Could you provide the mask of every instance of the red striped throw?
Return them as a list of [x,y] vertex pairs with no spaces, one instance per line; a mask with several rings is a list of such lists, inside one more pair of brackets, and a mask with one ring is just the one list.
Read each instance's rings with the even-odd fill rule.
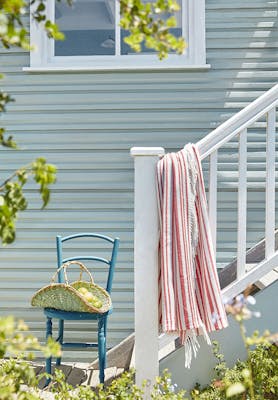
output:
[[185,365],[189,368],[193,353],[195,357],[199,346],[197,336],[203,335],[209,345],[210,343],[208,332],[221,329],[227,326],[227,319],[222,300],[208,219],[207,204],[200,158],[197,147],[192,144],[188,144],[180,152],[167,154],[158,162],[157,173],[158,198],[160,222],[159,262],[160,266],[159,281],[159,293],[160,321],[162,332],[177,334],[185,346]]

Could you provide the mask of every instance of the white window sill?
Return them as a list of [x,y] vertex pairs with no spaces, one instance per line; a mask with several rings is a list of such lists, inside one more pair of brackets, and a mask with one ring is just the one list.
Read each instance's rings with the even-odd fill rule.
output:
[[95,71],[115,71],[138,70],[144,70],[148,71],[153,70],[182,70],[203,71],[211,69],[211,64],[193,65],[163,65],[163,60],[160,65],[149,66],[145,65],[137,65],[107,66],[109,65],[103,66],[60,66],[56,65],[52,66],[30,67],[23,67],[23,71],[30,72],[39,72],[43,73],[54,72],[71,72],[88,71],[86,72]]

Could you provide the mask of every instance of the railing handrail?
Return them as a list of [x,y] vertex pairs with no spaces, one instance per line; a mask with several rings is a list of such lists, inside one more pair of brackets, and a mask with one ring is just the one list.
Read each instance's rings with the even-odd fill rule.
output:
[[[243,235],[238,235],[238,242],[241,248],[238,252],[237,279],[221,292],[227,296],[234,296],[243,290],[246,286],[255,282],[277,265],[278,259],[278,251],[275,252],[275,233],[273,224],[275,208],[275,133],[276,115],[275,108],[278,103],[278,84],[272,88],[198,142],[197,144],[202,160],[210,155],[209,166],[209,222],[211,226],[213,242],[215,248],[217,227],[217,150],[239,133],[239,169],[238,210],[240,229],[244,231]],[[163,334],[158,340],[158,314],[157,294],[158,269],[157,250],[159,238],[159,219],[155,186],[156,178],[156,166],[160,157],[164,155],[164,148],[131,148],[131,154],[135,159],[135,177],[134,181],[135,201],[134,263],[135,277],[135,344],[136,382],[141,384],[142,380],[147,378],[153,381],[159,370],[159,347],[169,345],[165,354],[172,349],[175,336]],[[247,272],[246,268],[246,217],[247,185],[247,128],[266,113],[266,219],[266,237],[265,241],[266,259]]]
[[206,158],[209,155],[229,141],[241,131],[249,126],[265,114],[277,104],[278,104],[278,83],[270,89],[244,108],[219,126],[199,141],[197,143],[198,148],[202,159]]

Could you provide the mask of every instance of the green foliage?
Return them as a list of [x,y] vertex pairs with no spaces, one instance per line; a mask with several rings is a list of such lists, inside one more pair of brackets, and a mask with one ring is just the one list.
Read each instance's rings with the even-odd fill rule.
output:
[[[182,38],[177,38],[170,33],[170,29],[176,26],[176,22],[173,13],[179,10],[176,0],[157,0],[153,3],[145,3],[140,0],[120,0],[122,20],[120,25],[125,29],[130,30],[130,36],[126,38],[126,42],[136,51],[140,51],[142,43],[156,51],[161,59],[166,57],[169,51],[183,52],[185,44]],[[31,174],[38,185],[44,207],[48,204],[50,195],[49,186],[55,182],[56,167],[47,163],[43,158],[39,158],[29,165],[18,170],[2,183],[0,187],[0,236],[4,245],[14,242],[16,229],[15,224],[19,211],[26,210],[27,202],[23,192],[23,188]],[[0,0],[0,42],[6,49],[14,46],[31,51],[28,34],[29,35],[24,23],[24,17],[27,13],[29,6],[27,0]],[[46,17],[46,0],[30,0],[30,7],[32,18],[38,23],[42,25],[48,37],[57,40],[64,40],[64,35],[59,30],[58,26]],[[11,148],[16,149],[17,145],[12,136],[5,138],[5,129],[0,127],[0,145]],[[6,105],[13,100],[7,93],[0,92],[0,113],[6,111]],[[71,6],[72,0],[63,0]]]
[[[4,146],[5,147],[16,148],[16,144],[13,140],[12,136],[10,136],[7,138],[5,138],[4,133],[5,135],[5,130],[4,128],[0,128],[0,145]],[[6,93],[2,91],[0,91],[0,113],[6,111],[6,105],[10,102],[14,101],[11,97],[11,96]],[[0,80],[2,77],[2,75],[0,75]],[[0,15],[0,21],[1,19],[1,13]]]
[[[146,3],[141,0],[120,0],[121,18],[120,24],[122,28],[130,31],[130,35],[124,40],[136,51],[140,51],[144,42],[146,47],[154,49],[157,52],[160,59],[165,58],[170,51],[174,51],[179,54],[183,53],[185,46],[184,38],[178,38],[170,33],[170,29],[176,27],[176,20],[173,13],[179,10],[179,6],[176,0],[158,0]],[[23,0],[0,0],[0,40],[6,48],[13,46],[17,46],[29,50],[30,48],[28,36],[28,32],[23,21],[23,17],[27,13],[28,5],[27,1]],[[64,34],[60,32],[58,26],[46,17],[46,0],[30,0],[32,18],[42,25],[49,38],[60,40],[64,40]],[[71,6],[72,0],[63,0]]]
[[[255,349],[251,350],[247,360],[245,361],[239,361],[231,368],[227,367],[222,354],[217,353],[218,362],[215,368],[215,376],[210,385],[202,389],[198,385],[192,390],[191,395],[193,400],[225,400],[230,398],[234,400],[248,400],[253,399],[258,400],[267,399],[278,399],[278,349],[276,345],[268,343],[257,345]],[[254,397],[253,398],[250,389],[253,386]],[[214,345],[216,350],[218,346]],[[250,374],[250,365],[252,372]]]
[[28,326],[21,320],[16,321],[13,316],[8,316],[6,317],[0,317],[0,359],[9,356],[14,356],[18,357],[22,359],[27,359],[32,360],[34,357],[32,350],[41,351],[47,358],[51,353],[51,355],[60,356],[61,354],[60,346],[55,342],[50,339],[48,342],[47,346],[40,345],[38,339],[29,333]]
[[[54,183],[56,179],[56,167],[50,164],[47,164],[44,158],[39,158],[26,166],[21,168],[16,171],[0,185],[0,237],[4,245],[12,243],[15,238],[15,233],[16,229],[15,224],[19,211],[25,210],[27,206],[27,201],[23,189],[31,174],[35,181],[39,186],[39,190],[43,203],[43,208],[48,204],[50,196],[49,186]],[[23,0],[0,0],[0,41],[5,48],[9,48],[14,46],[30,50],[28,32],[25,27],[23,18],[26,13],[29,6],[28,2]],[[31,0],[33,18],[39,23],[43,24],[48,36],[57,39],[62,39],[63,36],[55,25],[45,18],[45,0]],[[17,146],[12,136],[5,138],[5,129],[0,127],[0,145],[16,150]],[[14,100],[6,93],[0,91],[0,113],[6,111],[6,105]]]
[[14,141],[12,136],[10,136],[7,138],[3,135],[5,134],[5,130],[4,128],[0,128],[0,145],[4,146],[2,147],[7,147],[15,149],[17,148],[17,145],[15,141]]
[[[36,376],[33,368],[29,361],[34,359],[34,350],[42,352],[45,357],[53,356],[57,357],[61,356],[61,351],[59,343],[49,339],[46,346],[40,345],[37,339],[29,333],[28,328],[23,321],[17,321],[11,316],[0,318],[0,400],[38,400],[43,398],[38,388],[39,381],[44,378],[46,374]],[[113,380],[109,386],[100,385],[94,391],[88,386],[80,386],[74,387],[67,383],[62,370],[56,369],[51,382],[47,389],[53,393],[56,400],[104,400],[108,399],[129,400],[142,400],[145,398],[144,391],[145,385],[141,388],[134,384],[134,370],[128,371],[124,373],[117,379]],[[157,382],[152,391],[151,398],[155,400],[171,399],[176,400],[183,399],[183,391],[179,393],[175,394],[174,385],[171,384],[170,376],[166,371],[162,377],[157,378]]]
[[142,388],[140,388],[134,384],[134,371],[126,371],[118,378],[113,380],[109,386],[105,386],[101,384],[93,391],[90,386],[78,386],[75,388],[66,382],[64,374],[61,370],[55,370],[53,380],[48,389],[53,392],[56,400],[104,400],[108,399],[131,400],[140,400],[144,398],[144,392]]
[[244,321],[254,316],[259,316],[258,312],[251,311],[248,306],[255,304],[255,299],[249,295],[249,289],[226,304],[226,309],[234,318],[238,322],[241,334],[246,351],[247,357],[245,361],[237,361],[235,365],[231,368],[227,367],[224,357],[219,351],[219,346],[215,341],[213,344],[213,352],[218,362],[214,368],[215,376],[210,385],[202,389],[198,385],[192,390],[191,395],[193,400],[224,400],[228,399],[237,400],[251,400],[278,399],[278,347],[274,344],[277,339],[277,335],[270,335],[269,331],[265,331],[261,336],[257,330],[249,337],[246,336]]
[[[18,47],[27,50],[31,50],[29,40],[29,33],[25,25],[24,17],[25,17],[29,9],[29,2],[24,0],[0,0],[0,41],[5,48]],[[45,10],[45,0],[31,0],[30,4],[32,5],[32,18],[43,25],[48,37],[53,38],[56,40],[61,40],[65,37],[59,30],[57,26],[50,21],[46,19]],[[11,136],[7,139],[4,138],[4,129],[0,127],[0,144],[7,147],[16,148],[16,145]],[[14,100],[6,93],[0,92],[0,112],[5,111],[5,105]],[[66,1],[71,5],[71,0]],[[3,77],[1,74],[0,79]]]
[[[51,164],[47,164],[44,158],[40,157],[31,164],[31,171],[34,175],[34,179],[40,187],[40,191],[43,202],[43,209],[48,203],[50,198],[50,194],[49,185],[55,183],[56,179],[56,167]],[[27,170],[23,171],[24,177],[24,182],[26,178],[26,171]]]
[[[39,381],[49,375],[43,374],[36,376],[35,372],[29,361],[34,359],[34,350],[42,352],[45,357],[53,356],[57,357],[61,356],[60,344],[49,339],[46,346],[40,345],[37,339],[28,332],[28,328],[23,321],[16,322],[12,315],[4,318],[0,318],[0,400],[39,400],[44,398],[38,388]],[[61,370],[56,369],[51,382],[47,389],[53,393],[56,400],[104,400],[108,399],[129,400],[142,400],[145,398],[144,389],[145,385],[141,388],[134,384],[134,370],[128,371],[124,373],[117,379],[113,380],[109,386],[100,385],[94,391],[88,386],[78,386],[75,388],[66,382],[64,374]],[[174,392],[174,387],[171,383],[170,375],[165,372],[162,377],[158,378],[157,382],[152,391],[151,398],[155,400],[171,399],[176,400],[183,399],[183,391],[176,394]]]
[[[50,385],[49,389],[55,394],[55,400],[104,400],[108,399],[123,400],[142,400],[147,398],[145,390],[147,387],[146,382],[140,389],[134,382],[135,374],[134,370],[124,372],[120,377],[113,380],[110,385],[106,386],[101,384],[94,391],[88,386],[78,386],[75,388],[65,382],[65,376],[61,370],[56,370],[54,376],[53,381]],[[186,391],[175,392],[175,385],[172,384],[170,374],[165,370],[161,377],[158,377],[155,385],[150,390],[150,398],[154,400],[180,400],[185,399],[184,395]]]
[[[190,400],[249,400],[278,399],[278,347],[270,342],[276,339],[267,332],[261,336],[256,332],[249,338],[250,346],[255,347],[249,350],[247,361],[238,361],[232,368],[228,368],[223,356],[219,351],[219,346],[217,342],[213,342],[213,352],[217,361],[215,368],[215,377],[207,387],[203,388],[198,385],[190,392]],[[42,352],[45,357],[54,356],[61,356],[61,350],[59,344],[50,338],[46,346],[41,346],[36,338],[28,333],[28,327],[21,321],[16,322],[12,316],[0,319],[0,400],[39,400],[43,398],[38,388],[38,383],[46,374],[36,376],[34,370],[28,361],[34,359],[34,350]],[[146,383],[140,388],[134,382],[134,370],[125,372],[118,378],[113,380],[110,385],[100,385],[94,390],[85,385],[74,387],[66,382],[65,376],[61,370],[56,369],[47,390],[52,392],[56,400],[142,400],[148,398],[155,400],[189,400],[184,390],[177,390],[176,385],[172,384],[171,376],[167,370],[157,379],[155,384],[151,389]],[[146,398],[146,390],[149,393]]]
[[15,399],[26,400],[36,400],[40,398],[38,394],[27,392],[21,388],[21,384],[27,384],[31,388],[35,388],[37,381],[35,374],[33,369],[28,362],[13,359],[9,359],[1,363],[0,368],[0,396],[1,400],[11,400]]
[[169,52],[172,51],[182,54],[186,46],[182,37],[178,38],[170,32],[170,29],[176,27],[176,20],[173,13],[179,10],[179,6],[176,0],[160,0],[150,3],[139,0],[120,0],[121,17],[122,16],[120,24],[122,28],[130,31],[130,35],[124,39],[126,43],[130,45],[131,48],[137,52],[141,52],[143,42],[147,48],[154,49],[157,53],[159,58],[162,59],[166,58]]
[[[23,321],[17,321],[11,316],[0,318],[0,400],[39,400],[40,398],[38,387],[38,383],[42,376],[36,377],[35,372],[29,361],[34,359],[34,355],[33,351],[38,351],[42,352],[44,356],[48,357],[49,355],[60,356],[61,352],[59,345],[50,339],[47,346],[41,346],[36,338],[28,332],[28,328]],[[28,392],[23,385],[28,385]]]
[[4,47],[8,48],[11,46],[18,46],[25,49],[29,49],[29,42],[27,36],[27,31],[23,24],[22,19],[26,11],[26,4],[24,0],[0,0],[0,39]]
[[151,393],[151,399],[156,400],[162,399],[169,400],[178,400],[187,399],[184,397],[186,392],[187,391],[183,390],[177,391],[177,386],[176,384],[172,384],[171,375],[168,371],[169,370],[165,370],[162,375],[162,376],[157,377],[156,382]]
[[[1,91],[0,94],[0,112],[6,111],[5,110],[6,104],[7,104],[12,101],[13,101],[13,100],[8,94]],[[0,79],[4,76],[0,75]]]
[[[25,26],[23,19],[27,12],[29,5],[27,1],[23,0],[0,0],[0,40],[4,47],[9,48],[12,46],[16,46],[28,50],[30,49],[28,34],[28,31]],[[64,38],[64,36],[59,30],[57,26],[47,19],[45,13],[46,5],[46,0],[31,0],[30,4],[32,7],[32,16],[37,22],[42,24],[48,36],[56,40],[60,40]],[[71,0],[66,1],[71,5]]]
[[38,184],[43,203],[43,208],[48,204],[50,197],[50,191],[49,186],[55,182],[56,178],[56,167],[51,164],[47,164],[45,158],[39,158],[26,166],[21,168],[13,173],[0,187],[0,236],[4,245],[8,244],[13,242],[15,238],[16,228],[15,224],[19,211],[24,211],[27,207],[27,201],[23,191],[23,189],[30,176],[33,176],[34,181]]
[[[24,17],[25,17],[29,9],[29,2],[24,0],[0,0],[0,42],[5,48],[18,47],[27,50],[32,50],[29,41],[29,33],[25,25]],[[32,16],[34,20],[43,25],[48,37],[58,40],[62,40],[64,36],[59,30],[56,24],[47,19],[45,13],[45,6],[46,0],[31,0],[32,12]],[[0,145],[13,148],[16,148],[16,144],[13,140],[11,136],[7,139],[5,139],[4,134],[5,130],[0,127]],[[9,102],[14,101],[7,93],[0,92],[0,112],[4,112],[6,106]],[[71,0],[66,1],[71,5]],[[0,75],[0,79],[4,76]]]

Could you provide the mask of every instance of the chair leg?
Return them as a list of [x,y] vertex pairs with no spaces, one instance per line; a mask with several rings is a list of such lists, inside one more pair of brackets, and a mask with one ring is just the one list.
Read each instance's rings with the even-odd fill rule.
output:
[[105,317],[104,320],[104,334],[105,346],[104,351],[105,349],[104,354],[104,369],[105,369],[107,365],[106,366],[107,362],[106,347],[106,338],[107,322],[107,317]]
[[98,347],[99,367],[99,377],[100,383],[104,383],[105,377],[104,368],[105,370],[106,358],[106,347],[105,326],[105,319],[101,317],[98,321]]
[[[52,320],[51,318],[47,318],[46,325],[46,338],[47,340],[50,335],[52,338]],[[51,369],[51,365],[52,357],[48,357],[50,358],[46,358],[45,365],[45,367],[46,373],[51,374],[52,370]],[[46,378],[45,386],[49,385],[49,384],[51,380],[50,378]]]
[[[60,318],[59,323],[58,333],[58,337],[57,341],[60,343],[61,347],[63,342],[64,328],[64,320],[61,320]],[[61,357],[60,357],[56,359],[56,365],[60,365],[61,363]]]

